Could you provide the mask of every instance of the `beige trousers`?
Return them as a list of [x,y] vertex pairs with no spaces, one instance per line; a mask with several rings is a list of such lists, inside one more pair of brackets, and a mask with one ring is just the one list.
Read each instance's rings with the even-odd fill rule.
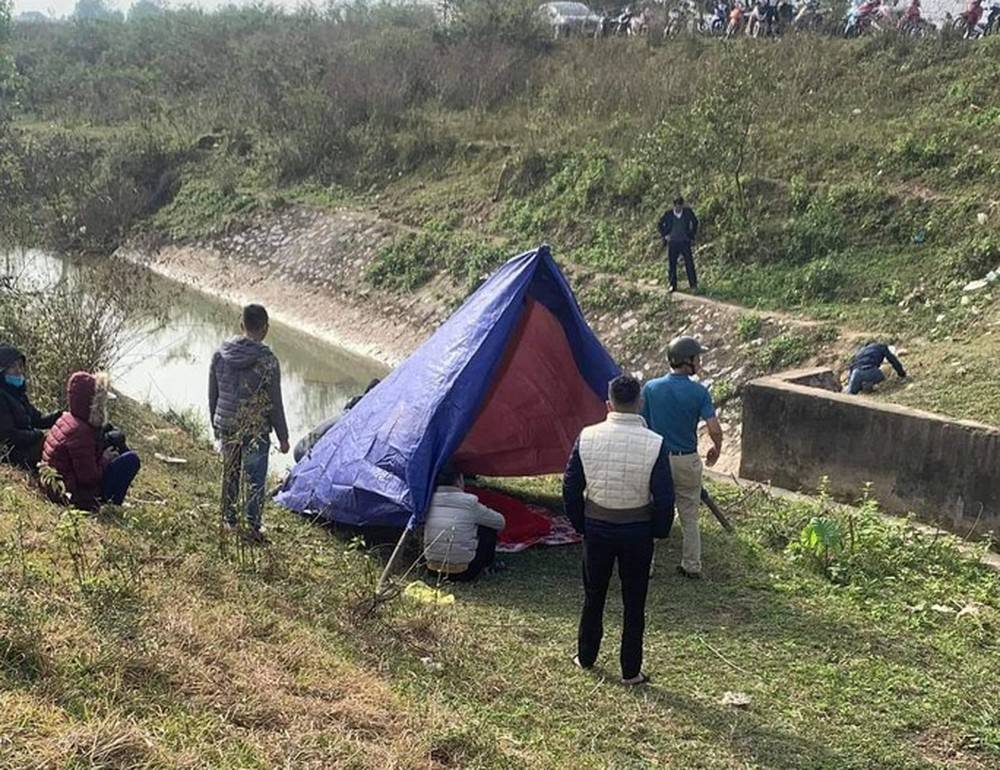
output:
[[697,452],[689,455],[670,455],[670,464],[673,481],[676,507],[681,521],[683,540],[681,565],[684,570],[694,573],[701,573],[701,544],[698,518],[702,485],[702,461]]

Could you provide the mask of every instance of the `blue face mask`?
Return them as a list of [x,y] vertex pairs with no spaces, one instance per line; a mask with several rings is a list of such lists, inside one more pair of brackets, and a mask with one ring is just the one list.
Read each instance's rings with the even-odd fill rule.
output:
[[24,387],[25,382],[25,377],[22,375],[15,375],[5,374],[4,377],[6,383],[16,388]]

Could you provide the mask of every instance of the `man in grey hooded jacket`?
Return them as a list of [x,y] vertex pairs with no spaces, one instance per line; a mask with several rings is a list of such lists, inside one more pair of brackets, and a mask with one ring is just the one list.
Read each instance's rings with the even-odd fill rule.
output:
[[282,401],[280,366],[271,349],[263,343],[269,328],[268,313],[262,305],[251,304],[242,309],[242,335],[226,341],[212,357],[209,381],[209,407],[214,433],[221,443],[223,456],[222,511],[226,526],[237,527],[238,521],[236,509],[244,477],[246,482],[243,504],[250,539],[261,542],[265,539],[261,529],[261,515],[268,468],[269,434],[274,430],[282,453],[289,452],[289,434]]

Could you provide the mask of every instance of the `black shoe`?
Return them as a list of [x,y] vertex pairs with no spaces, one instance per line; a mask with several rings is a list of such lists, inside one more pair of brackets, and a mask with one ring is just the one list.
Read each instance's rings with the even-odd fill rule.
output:
[[677,291],[677,287],[675,286],[671,286],[669,289],[669,293],[673,294],[674,293]]
[[695,580],[701,580],[703,575],[699,572],[693,572],[689,571],[682,567],[683,566],[678,565],[676,569],[677,573],[682,576],[688,579]]
[[269,541],[265,533],[259,529],[248,529],[244,535],[244,540],[249,543],[257,545],[267,545]]

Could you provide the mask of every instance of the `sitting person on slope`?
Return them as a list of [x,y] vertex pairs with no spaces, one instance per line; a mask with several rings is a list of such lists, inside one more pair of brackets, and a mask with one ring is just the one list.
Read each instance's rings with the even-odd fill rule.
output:
[[0,459],[10,464],[35,472],[41,456],[45,433],[58,419],[60,412],[43,415],[30,401],[27,392],[25,356],[17,349],[9,345],[0,345],[0,367],[2,374],[0,381]]
[[447,464],[440,472],[437,479],[437,487],[431,501],[424,528],[424,554],[431,576],[458,582],[469,582],[476,579],[482,571],[494,565],[498,533],[504,528],[506,522],[501,514],[481,504],[475,495],[465,493],[463,475]]
[[128,450],[120,431],[109,431],[107,408],[109,396],[109,380],[105,373],[76,372],[70,376],[67,386],[68,411],[62,414],[46,437],[42,452],[42,463],[58,473],[63,489],[55,488],[43,480],[48,496],[56,502],[67,503],[78,509],[96,511],[104,503],[121,505],[133,480],[139,471],[140,461],[136,452]]

